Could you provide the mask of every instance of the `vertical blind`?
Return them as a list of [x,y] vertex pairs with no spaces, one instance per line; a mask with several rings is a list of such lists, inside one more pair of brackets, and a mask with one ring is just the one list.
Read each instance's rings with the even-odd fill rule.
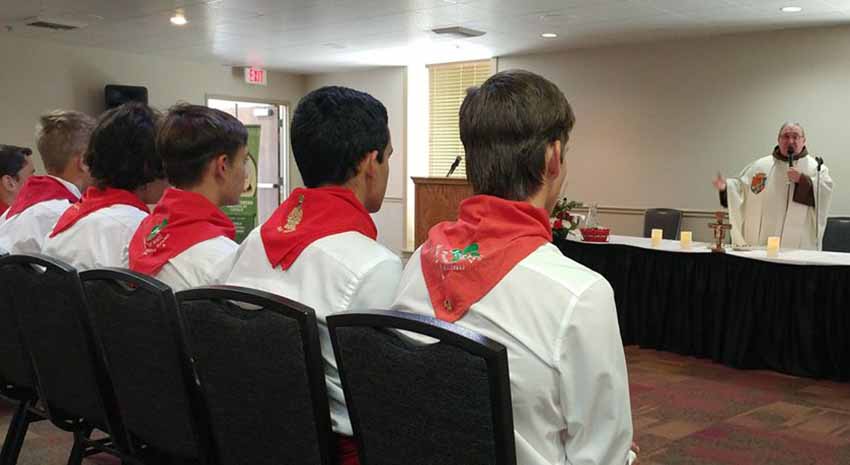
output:
[[[429,106],[430,110],[429,127],[429,175],[433,177],[444,177],[458,155],[464,156],[464,150],[459,135],[459,110],[468,88],[482,84],[492,73],[490,60],[434,65],[429,66]],[[463,160],[452,176],[466,178],[465,164]]]

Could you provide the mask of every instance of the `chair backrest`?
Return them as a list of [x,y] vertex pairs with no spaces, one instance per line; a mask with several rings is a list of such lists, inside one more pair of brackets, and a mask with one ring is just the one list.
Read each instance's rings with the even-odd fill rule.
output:
[[17,272],[17,266],[9,262],[10,256],[6,255],[0,259],[0,392],[7,396],[16,398],[22,395],[29,398],[35,397],[35,377],[30,358],[20,328],[19,316],[13,301],[14,295],[14,288],[11,284],[11,279]]
[[293,301],[261,291],[229,286],[213,286],[177,292],[180,322],[184,336],[186,369],[197,378],[197,392],[207,409],[218,462],[222,465],[276,465],[280,464],[331,465],[335,443],[332,438],[323,364],[314,310]]
[[197,424],[186,388],[188,383],[183,377],[179,344],[179,329],[174,324],[173,314],[178,310],[173,292],[167,285],[147,276],[121,269],[96,269],[80,273],[96,337],[103,352],[113,383],[120,413],[129,434],[159,452],[178,458],[196,460],[205,463],[209,444],[204,441],[203,428]]
[[850,253],[850,217],[828,217],[826,226],[822,241],[822,250],[829,251]]
[[663,239],[678,240],[681,229],[682,213],[680,210],[664,208],[655,208],[651,209],[647,209],[645,213],[644,226],[644,237],[651,237],[651,229],[663,229]]
[[112,386],[102,359],[95,345],[92,332],[88,323],[87,310],[78,274],[72,266],[49,257],[37,255],[12,255],[2,262],[8,273],[2,277],[4,282],[13,289],[15,306],[18,312],[22,331],[39,383],[39,390],[50,420],[61,428],[72,431],[91,426],[109,432],[117,443],[123,445],[123,431],[118,418]]
[[[445,464],[516,464],[510,385],[506,349],[501,345],[472,331],[430,317],[394,311],[372,311],[335,314],[326,318],[355,436],[359,440],[361,465],[387,465],[403,463],[407,465]],[[414,332],[440,341],[424,345],[407,341],[393,330]]]

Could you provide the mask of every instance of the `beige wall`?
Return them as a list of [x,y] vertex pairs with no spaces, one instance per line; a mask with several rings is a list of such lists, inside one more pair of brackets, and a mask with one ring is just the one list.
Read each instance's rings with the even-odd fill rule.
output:
[[269,86],[251,86],[244,83],[242,75],[225,66],[190,63],[142,55],[79,47],[68,47],[52,43],[15,38],[5,34],[0,42],[0,98],[0,142],[34,147],[34,128],[39,115],[48,110],[58,108],[75,109],[95,115],[104,110],[103,86],[107,84],[141,85],[148,88],[150,104],[163,110],[178,101],[203,104],[207,94],[287,101],[294,105],[304,93],[306,78],[300,75],[273,72],[268,75]]
[[[796,119],[806,126],[810,152],[824,156],[837,185],[831,214],[850,214],[850,190],[842,187],[850,183],[850,167],[845,136],[850,124],[846,114],[850,104],[850,28],[843,27],[746,34],[570,51],[550,54],[503,57],[498,60],[498,69],[522,68],[542,74],[560,86],[574,107],[578,120],[568,151],[569,183],[565,191],[570,197],[587,202],[598,202],[601,206],[643,208],[664,206],[689,210],[713,210],[719,207],[710,181],[717,171],[733,176],[755,158],[769,154],[775,144],[778,128],[784,120]],[[642,218],[610,217],[610,223],[621,226],[620,233],[639,234]],[[703,227],[704,217],[692,221],[695,234]]]
[[406,184],[405,180],[406,132],[406,71],[404,67],[387,67],[363,71],[320,74],[308,76],[307,81],[308,92],[327,85],[338,85],[353,88],[370,94],[384,104],[387,109],[394,153],[390,159],[390,172],[385,201],[380,211],[372,215],[379,232],[378,241],[397,253],[403,249],[404,240]]

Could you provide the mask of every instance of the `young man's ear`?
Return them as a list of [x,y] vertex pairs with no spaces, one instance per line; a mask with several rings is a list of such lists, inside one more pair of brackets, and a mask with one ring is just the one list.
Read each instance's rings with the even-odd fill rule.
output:
[[214,174],[218,176],[224,176],[227,171],[230,167],[230,163],[229,156],[223,153],[216,156],[213,160]]
[[84,154],[80,154],[75,156],[75,161],[76,167],[80,172],[88,174],[90,170],[89,166],[85,163],[85,159]]
[[361,168],[365,170],[365,174],[370,177],[374,176],[376,173],[380,162],[378,161],[379,151],[377,150],[373,150],[368,152],[361,163]]
[[12,176],[8,175],[3,175],[0,179],[0,186],[6,190],[10,191],[14,190],[16,181]]
[[546,176],[552,178],[557,178],[560,174],[563,168],[562,163],[562,146],[560,140],[556,140],[547,145],[546,156]]

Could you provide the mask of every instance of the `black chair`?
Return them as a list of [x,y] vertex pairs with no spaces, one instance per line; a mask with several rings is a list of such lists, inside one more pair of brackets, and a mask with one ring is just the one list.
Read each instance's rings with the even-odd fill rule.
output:
[[652,229],[663,229],[663,239],[678,240],[681,229],[682,217],[682,213],[680,210],[664,208],[655,208],[651,209],[647,209],[645,213],[643,235],[650,238]]
[[822,251],[828,251],[850,253],[850,217],[828,217],[827,222],[822,240]]
[[192,381],[183,378],[179,332],[174,316],[177,310],[177,304],[173,292],[167,285],[147,276],[121,269],[96,269],[80,273],[95,333],[109,369],[117,399],[120,415],[133,442],[143,444],[146,464],[169,463],[209,463],[208,453],[211,449],[208,426],[199,423],[200,419],[193,414],[201,408],[192,404],[193,399],[185,389]]
[[[359,443],[360,465],[398,465],[479,464],[515,465],[516,461],[509,375],[506,349],[501,345],[472,331],[430,317],[394,311],[371,311],[330,315],[327,321],[355,438]],[[395,330],[409,331],[433,338],[440,342],[425,345],[409,342],[398,335]]]
[[[33,255],[13,255],[3,260],[5,271],[4,282],[13,289],[15,307],[18,312],[21,330],[38,380],[38,389],[49,419],[55,426],[74,434],[74,443],[68,464],[80,464],[84,457],[103,452],[123,458],[129,451],[117,410],[111,383],[102,359],[96,348],[88,322],[87,311],[77,271],[69,265],[45,256]],[[91,439],[91,434],[96,429],[109,434],[105,438]]]
[[218,465],[277,465],[281,464],[328,465],[334,463],[335,438],[331,431],[329,409],[317,324],[313,310],[296,302],[266,292],[230,286],[213,286],[177,292],[180,322],[184,338],[184,360],[187,377],[197,378],[197,403],[206,405]]
[[16,463],[30,423],[46,419],[46,413],[35,407],[38,399],[36,377],[20,329],[20,324],[13,298],[11,279],[17,271],[15,265],[7,263],[10,257],[6,254],[0,261],[0,398],[16,405],[0,453],[0,465],[12,465]]

